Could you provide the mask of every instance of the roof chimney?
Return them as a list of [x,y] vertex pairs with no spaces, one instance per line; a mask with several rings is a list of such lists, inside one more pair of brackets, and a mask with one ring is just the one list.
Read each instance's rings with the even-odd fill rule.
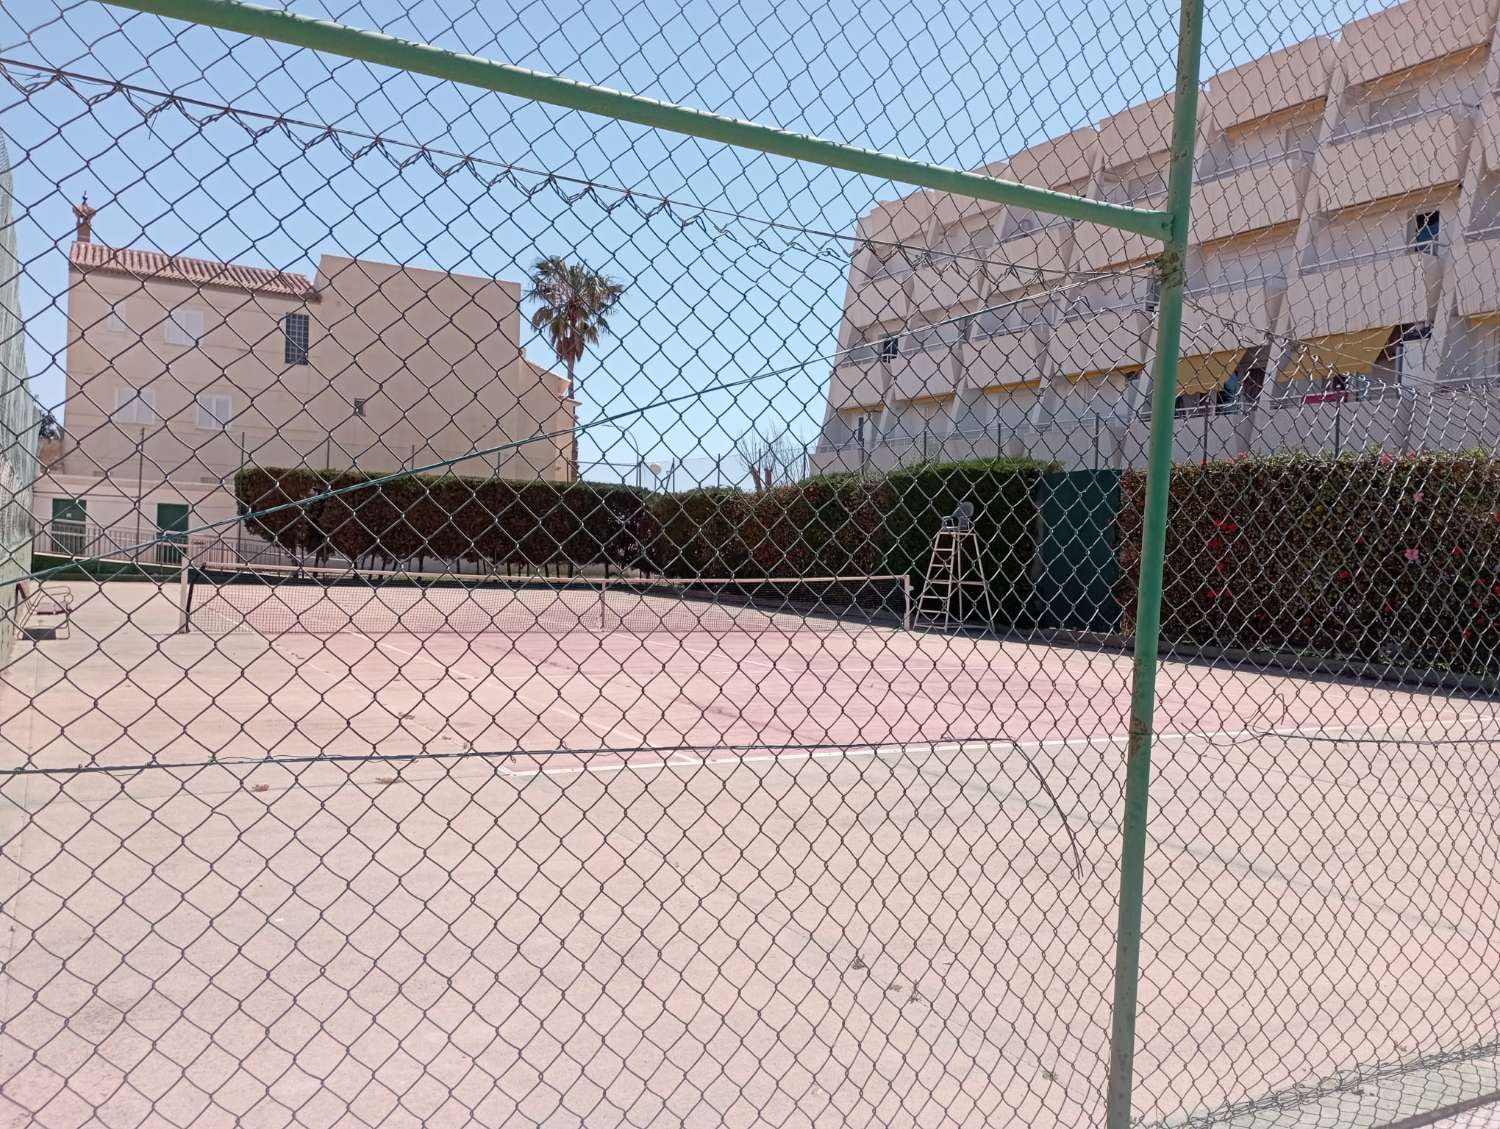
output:
[[89,205],[85,194],[80,204],[74,206],[73,210],[76,218],[76,241],[82,243],[89,243],[91,239],[91,229],[92,219],[97,210]]

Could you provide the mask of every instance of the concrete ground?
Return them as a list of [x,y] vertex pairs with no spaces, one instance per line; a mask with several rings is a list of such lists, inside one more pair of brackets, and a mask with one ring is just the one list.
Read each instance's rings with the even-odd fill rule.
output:
[[[22,647],[0,690],[0,875],[6,961],[0,984],[0,1125],[1099,1125],[1107,1067],[1129,659],[1113,654],[875,629],[457,632],[178,634],[175,591],[120,583],[80,586],[73,638]],[[1500,1089],[1500,901],[1493,705],[1454,697],[1168,662],[1160,674],[1134,1111],[1142,1124],[1382,1125]]]

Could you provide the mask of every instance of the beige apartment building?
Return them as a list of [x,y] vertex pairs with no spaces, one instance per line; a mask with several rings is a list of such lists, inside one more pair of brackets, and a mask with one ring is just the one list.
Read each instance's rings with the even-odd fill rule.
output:
[[[380,472],[457,458],[456,473],[561,480],[571,475],[574,408],[562,378],[525,358],[520,343],[519,283],[324,254],[314,276],[107,246],[93,240],[93,209],[78,207],[78,230],[69,255],[65,434],[36,485],[34,513],[73,540],[75,523],[118,545],[234,515],[233,476],[243,466],[333,468]],[[466,453],[547,435],[497,456],[461,459]]]
[[[1180,391],[1177,457],[1194,461],[1256,451],[1492,445],[1500,440],[1500,74],[1498,0],[1410,0],[1349,24],[1337,38],[1317,37],[1211,77],[1202,88]],[[1144,465],[1154,344],[1153,243],[1143,237],[937,193],[921,192],[882,204],[860,220],[815,470],[898,464],[925,458],[1035,452],[1072,467]],[[1143,207],[1164,206],[1172,100],[1169,94],[999,160],[982,170],[1027,183]]]

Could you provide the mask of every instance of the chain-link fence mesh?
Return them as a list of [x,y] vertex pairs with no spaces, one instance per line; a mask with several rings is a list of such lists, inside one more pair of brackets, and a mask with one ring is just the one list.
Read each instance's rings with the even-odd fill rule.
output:
[[[0,13],[0,422],[5,640],[0,646],[0,1118],[8,1125],[1103,1125],[1110,1072],[1136,617],[1152,429],[1174,424],[1129,1119],[1139,1125],[1409,1125],[1500,1092],[1493,695],[1500,670],[1500,335],[1494,1],[1207,7],[1176,402],[1151,407],[1166,290],[1160,240],[1039,210],[923,189],[97,2],[38,0]],[[802,133],[1142,210],[1167,207],[1179,13],[1156,6],[776,4],[761,8],[361,3],[292,11]]]

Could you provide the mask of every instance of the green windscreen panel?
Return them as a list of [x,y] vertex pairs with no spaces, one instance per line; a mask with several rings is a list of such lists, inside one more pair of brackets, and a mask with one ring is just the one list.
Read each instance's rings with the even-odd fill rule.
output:
[[1038,578],[1035,593],[1038,627],[1114,633],[1120,627],[1120,613],[1116,595],[1118,568],[1116,549],[1120,492],[1120,473],[1115,469],[1047,473],[1039,482],[1041,525]]
[[70,556],[81,556],[86,541],[87,517],[86,500],[66,497],[51,499],[50,548],[53,553]]
[[190,510],[186,503],[158,503],[156,509],[156,523],[161,539],[156,546],[157,563],[174,564],[181,562],[182,546],[186,544],[188,534]]

